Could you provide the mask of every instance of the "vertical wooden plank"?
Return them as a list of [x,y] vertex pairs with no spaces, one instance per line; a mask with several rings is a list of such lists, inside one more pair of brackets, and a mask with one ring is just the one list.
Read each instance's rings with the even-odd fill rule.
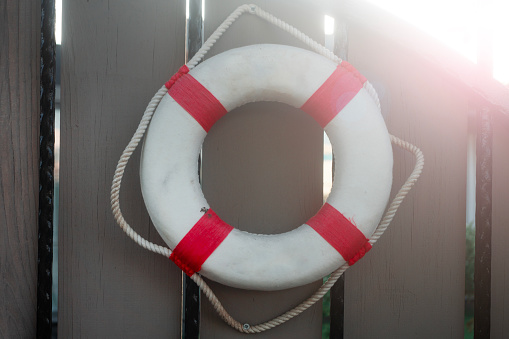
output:
[[476,339],[483,339],[490,338],[491,298],[491,268],[492,208],[492,168],[493,124],[493,114],[487,107],[482,107],[477,111],[476,162],[476,186],[475,251],[474,288],[474,335]]
[[38,203],[39,111],[40,61],[40,2],[0,0],[0,172],[0,292],[2,303],[0,310],[0,338],[33,338],[36,334],[37,269],[37,225]]
[[[330,290],[330,339],[344,339],[344,311],[345,279],[344,273]],[[335,20],[334,43],[334,53],[343,60],[348,61],[348,32],[346,23],[340,16]],[[334,168],[332,172],[334,174]]]
[[[493,134],[493,112],[487,107],[480,107],[477,111],[476,160],[476,190],[475,243],[474,288],[474,338],[479,339],[489,339],[491,323],[491,268],[492,252],[491,248],[492,236],[492,160]],[[493,76],[493,44],[492,39],[493,33],[492,28],[487,25],[480,25],[478,29],[477,48],[477,68],[480,74],[490,78]],[[492,5],[492,1],[488,0],[483,4],[488,7]]]
[[[273,103],[256,103],[243,106],[226,115],[212,129],[204,142],[202,171],[204,195],[215,211],[227,222],[240,229],[257,233],[281,233],[292,229],[303,223],[321,207],[322,197],[323,131],[314,121],[299,110],[285,105]],[[211,286],[225,306],[239,321],[254,324],[266,321],[296,305],[314,292],[321,282],[317,282],[302,287],[276,292],[249,291],[232,288],[211,282]],[[245,15],[236,22],[211,51],[211,55],[232,48],[257,43],[280,43],[304,47],[288,34],[251,15]],[[308,1],[252,1],[263,9],[298,27],[313,38],[323,43],[323,0],[312,4]],[[297,318],[267,332],[257,334],[257,338],[321,338],[321,302]],[[240,334],[226,325],[216,314],[207,300],[203,299],[200,338],[238,338]],[[216,27],[238,6],[245,2],[240,0],[218,1],[208,0],[206,4],[205,17],[205,37],[209,36]]]
[[[203,149],[203,185],[205,195],[211,205],[226,222],[242,230],[265,234],[288,231],[303,223],[321,207],[321,190],[311,191],[313,187],[320,184],[319,176],[321,172],[320,159],[321,142],[312,138],[322,130],[301,112],[287,106],[270,103],[260,103],[244,106],[231,112],[210,131]],[[303,287],[276,292],[245,291],[211,283],[212,288],[229,311],[241,321],[253,324],[263,322],[286,311],[313,293],[320,281]],[[261,338],[279,338],[287,336],[293,338],[319,338],[321,330],[321,302],[295,319],[260,335]],[[201,338],[235,338],[239,335],[219,318],[208,301],[202,298]],[[316,201],[308,201],[310,196]]]
[[[259,43],[274,43],[285,44],[303,48],[307,48],[305,44],[294,38],[288,33],[253,15],[246,14],[239,18],[214,46],[207,55],[208,57],[228,49]],[[255,5],[294,26],[319,43],[324,44],[324,16],[327,12],[327,7],[331,0],[318,0],[311,3],[307,0],[296,0],[292,1],[286,0],[276,2],[268,0],[249,1]],[[205,40],[221,24],[232,11],[247,2],[240,0],[229,0],[225,1],[211,0],[205,0]],[[251,29],[256,26],[256,30]]]
[[[127,237],[114,222],[109,201],[111,182],[119,156],[131,137],[149,100],[160,87],[184,62],[185,30],[185,2],[158,0],[147,2],[70,0],[63,3],[61,132],[59,271],[59,336],[66,338],[174,338],[180,337],[181,307],[181,273],[169,260],[140,248]],[[126,219],[143,236],[158,243],[163,243],[151,225],[143,203],[139,183],[139,150],[129,164],[122,183],[121,206]]]
[[[372,82],[380,95],[383,113],[391,133],[420,147],[426,158],[426,164],[420,180],[402,205],[391,226],[366,257],[346,272],[345,293],[345,338],[457,338],[463,335],[464,278],[465,252],[465,213],[467,122],[467,100],[457,88],[447,83],[446,77],[414,53],[371,30],[366,30],[352,23],[349,30],[349,60],[356,67]],[[412,155],[394,148],[394,174],[393,191],[399,188],[413,168],[414,162]]]
[[509,237],[509,211],[508,207],[509,195],[509,123],[509,116],[495,113],[493,119],[493,171],[492,240],[492,257],[491,266],[492,270],[491,293],[491,338],[496,339],[501,339],[506,337],[509,332],[509,269],[507,241]]

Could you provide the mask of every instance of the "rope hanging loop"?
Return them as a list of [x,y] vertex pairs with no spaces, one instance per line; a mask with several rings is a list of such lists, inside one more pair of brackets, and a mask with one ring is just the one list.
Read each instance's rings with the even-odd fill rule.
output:
[[[205,117],[199,114],[193,115],[192,111],[201,112],[203,107],[186,106],[188,101],[194,102],[197,100],[186,100],[187,95],[208,95],[190,73],[204,57],[208,51],[237,18],[244,13],[253,14],[282,29],[305,43],[316,53],[328,59],[337,66],[339,75],[333,72],[340,79],[345,76],[352,78],[349,82],[354,84],[356,91],[364,93],[379,111],[380,105],[379,99],[372,85],[348,64],[298,30],[254,5],[244,5],[237,8],[216,30],[207,40],[194,57],[157,92],[148,105],[136,131],[118,162],[111,188],[111,206],[116,221],[128,236],[141,246],[151,251],[171,258],[196,282],[223,320],[232,327],[242,333],[259,333],[275,327],[298,315],[314,304],[324,296],[348,267],[361,257],[378,240],[390,223],[403,200],[417,180],[423,169],[424,159],[422,153],[417,147],[391,135],[386,138],[390,147],[390,143],[410,152],[415,156],[416,162],[414,170],[391,202],[380,222],[374,225],[374,229],[368,239],[361,232],[355,233],[356,224],[346,217],[343,226],[351,229],[355,237],[347,236],[359,244],[347,253],[340,253],[343,264],[336,268],[325,283],[311,296],[296,307],[273,319],[261,324],[253,325],[237,321],[228,313],[198,272],[203,268],[206,272],[206,260],[216,249],[211,247],[201,254],[203,260],[198,262],[186,259],[186,253],[189,248],[180,246],[190,233],[193,240],[213,225],[212,231],[220,231],[218,246],[231,232],[235,232],[229,225],[225,226],[204,201],[192,211],[199,220],[195,225],[201,225],[197,233],[188,232],[186,236],[172,245],[173,250],[150,242],[138,235],[125,220],[120,209],[119,195],[123,175],[129,159],[143,137],[156,110],[176,102],[185,107],[187,112],[198,122],[199,131],[191,142],[199,146],[211,125],[233,107],[223,107],[219,99],[217,104],[213,98],[209,98],[213,113]],[[313,116],[326,130],[331,122],[335,121],[335,115],[329,116],[323,113],[323,98],[327,96],[327,89],[322,91],[320,87],[312,97],[303,104],[301,108]],[[327,210],[318,217],[310,219],[307,224],[334,246],[321,232],[320,225],[333,213],[335,221],[338,217],[332,208],[330,213],[326,203]],[[189,178],[198,182],[195,171],[189,170],[194,176]],[[179,93],[186,90],[186,86],[190,86],[183,98]],[[145,140],[146,147],[150,140],[151,131]],[[158,218],[151,217],[157,226]],[[392,176],[392,150],[390,170]],[[170,241],[162,234],[167,243],[174,243]],[[198,78],[198,70],[192,74]],[[214,117],[214,121],[210,121],[210,116]],[[324,83],[328,83],[332,75]],[[389,193],[391,184],[387,186]],[[160,120],[153,125],[159,125]]]

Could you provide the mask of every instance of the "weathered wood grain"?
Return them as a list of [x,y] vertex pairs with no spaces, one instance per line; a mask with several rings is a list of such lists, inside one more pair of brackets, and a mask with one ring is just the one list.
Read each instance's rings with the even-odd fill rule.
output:
[[40,42],[40,2],[23,0],[19,1],[0,0],[0,235],[0,338],[34,338],[36,331],[37,275],[37,223],[38,207],[39,105],[40,72],[39,68]]
[[[463,335],[464,278],[465,257],[466,159],[468,98],[441,73],[414,53],[375,31],[352,24],[349,28],[349,61],[361,71],[374,85],[380,95],[383,112],[390,132],[420,147],[426,158],[425,168],[420,180],[403,204],[388,230],[365,258],[346,272],[345,293],[345,338],[457,338]],[[394,155],[394,178],[393,191],[399,188],[412,170],[414,162],[411,154],[395,148]]]
[[[185,27],[185,1],[102,1],[70,0],[63,3],[61,135],[59,258],[59,337],[68,338],[176,338],[180,335],[181,283],[181,271],[167,259],[142,249],[128,238],[115,223],[111,213],[109,197],[112,178],[119,157],[135,130],[147,104],[156,91],[184,63]],[[162,243],[151,223],[143,203],[139,183],[139,149],[128,166],[122,183],[121,204],[125,217],[137,232],[152,241]]]
[[[272,103],[258,103],[247,105],[230,112],[213,127],[206,139],[203,148],[203,190],[210,204],[225,221],[240,229],[258,233],[278,233],[288,231],[302,224],[321,207],[322,197],[323,131],[315,122],[301,111],[285,105]],[[278,292],[258,292],[235,289],[211,282],[212,287],[226,307],[239,321],[255,324],[268,320],[296,305],[314,292],[321,282],[317,282],[306,286]],[[239,19],[211,51],[211,55],[228,49],[256,43],[278,43],[304,47],[304,45],[286,33],[247,13]],[[292,1],[252,1],[257,5],[302,30],[316,40],[323,42],[323,30],[324,2]],[[321,302],[298,317],[263,334],[258,334],[256,338],[321,338]],[[206,299],[202,298],[201,338],[237,338],[241,335],[227,326],[216,314]],[[231,11],[245,2],[231,1],[207,1],[205,13],[205,39],[209,36]]]
[[509,237],[509,210],[508,206],[509,200],[509,117],[505,115],[494,113],[493,126],[493,168],[492,187],[493,191],[492,210],[492,236],[491,289],[491,338],[498,339],[506,338],[509,331],[509,269],[507,240]]
[[[288,231],[303,223],[321,207],[321,190],[311,191],[317,186],[321,189],[321,140],[313,140],[314,134],[321,134],[319,126],[302,112],[287,106],[270,103],[247,105],[231,112],[212,129],[207,137],[203,151],[203,182],[204,192],[210,204],[225,221],[237,228],[250,232],[270,234]],[[210,284],[227,309],[244,322],[255,324],[268,320],[284,312],[314,292],[320,282],[298,288],[277,292],[245,291],[215,284]],[[297,338],[319,338],[321,330],[321,302],[289,323],[259,335],[263,338],[279,338],[286,335]],[[235,338],[239,335],[220,320],[207,300],[202,298],[201,338]]]

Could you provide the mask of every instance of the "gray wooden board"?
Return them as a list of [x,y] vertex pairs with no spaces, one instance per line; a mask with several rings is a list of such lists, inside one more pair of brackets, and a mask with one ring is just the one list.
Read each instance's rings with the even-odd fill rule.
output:
[[[210,204],[226,222],[242,230],[258,233],[278,233],[290,230],[303,223],[316,212],[321,205],[321,190],[312,191],[315,186],[321,187],[321,139],[314,140],[321,131],[320,127],[300,111],[287,106],[270,103],[247,105],[230,113],[213,127],[206,139],[203,150],[203,182],[204,192]],[[302,287],[278,292],[259,292],[239,290],[217,284],[211,285],[228,310],[243,323],[257,324],[283,313],[313,293],[319,282]],[[321,323],[321,302],[296,319],[261,335],[262,338],[279,338],[283,336],[309,338],[320,337]],[[239,336],[220,320],[208,302],[202,297],[202,313],[201,338],[234,338]]]
[[[110,210],[110,186],[118,159],[134,132],[149,101],[155,93],[184,62],[185,30],[185,2],[156,0],[148,2],[130,1],[98,1],[70,0],[63,3],[61,135],[59,257],[59,337],[67,338],[176,338],[180,335],[181,283],[181,272],[173,263],[161,256],[142,249],[124,234],[116,224]],[[126,219],[138,233],[152,241],[163,244],[150,222],[142,200],[139,184],[139,149],[129,163],[122,183],[121,206]]]
[[37,281],[37,241],[38,189],[39,123],[40,73],[40,2],[0,0],[0,167],[0,334],[0,338],[34,338],[36,333]]
[[366,0],[342,0],[330,2],[330,7],[332,12],[339,16],[347,17],[350,24],[354,22],[360,24],[364,27],[372,29],[389,40],[396,41],[406,49],[413,51],[432,62],[440,71],[449,75],[450,80],[454,81],[457,87],[461,88],[473,99],[490,107],[495,107],[509,115],[509,89],[500,82],[493,79],[489,72],[480,72],[480,67],[469,60],[453,49],[441,42],[413,24]]
[[[345,293],[345,338],[457,338],[463,335],[464,277],[465,255],[465,223],[467,119],[468,100],[458,89],[447,83],[446,78],[412,52],[371,30],[366,30],[353,23],[349,28],[349,61],[373,83],[380,96],[383,112],[390,132],[420,147],[426,158],[424,171],[419,181],[402,205],[390,227],[366,257],[346,272]],[[394,155],[394,174],[393,195],[411,172],[414,162],[412,155],[395,148]]]
[[[295,228],[317,212],[322,203],[323,132],[318,125],[301,111],[285,105],[273,103],[256,103],[244,106],[229,113],[214,126],[205,140],[203,148],[203,189],[208,202],[225,221],[238,228],[257,233],[279,233]],[[246,291],[211,283],[212,287],[231,314],[243,323],[255,324],[266,321],[296,305],[314,292],[321,281],[301,287],[277,292]],[[250,14],[244,14],[211,50],[212,55],[228,49],[256,43],[278,43],[304,47],[304,45],[286,33]],[[323,43],[323,21],[325,1],[313,3],[306,1],[252,1],[257,5],[302,30],[313,38]],[[305,313],[283,325],[262,334],[258,334],[256,338],[321,338],[321,301]],[[202,296],[201,338],[237,338],[242,335],[230,328],[219,318],[207,300]],[[205,20],[205,39],[238,6],[245,1],[206,1]]]
[[494,112],[493,127],[493,165],[492,190],[493,194],[492,217],[492,260],[491,271],[492,275],[491,294],[491,338],[498,339],[506,338],[509,331],[509,269],[507,240],[509,237],[509,208],[508,208],[509,196],[509,116],[498,114]]

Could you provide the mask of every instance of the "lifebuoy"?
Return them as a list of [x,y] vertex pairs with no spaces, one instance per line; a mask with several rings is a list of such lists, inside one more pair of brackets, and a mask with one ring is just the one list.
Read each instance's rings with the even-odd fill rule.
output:
[[[171,258],[189,275],[199,272],[209,278],[224,284],[240,288],[260,290],[277,290],[301,285],[317,280],[348,262],[353,265],[371,247],[368,240],[380,221],[388,200],[392,184],[392,149],[389,135],[378,106],[364,88],[365,78],[345,61],[339,65],[315,53],[293,47],[277,45],[253,45],[228,51],[208,59],[188,72],[185,66],[181,69],[180,74],[167,84],[168,90],[157,107],[144,140],[140,170],[142,191],[147,210],[159,234],[172,250]],[[323,208],[306,223],[289,232],[275,235],[259,235],[237,230],[223,222],[210,208],[200,187],[197,168],[198,155],[205,136],[212,125],[226,113],[239,106],[253,101],[279,101],[301,109],[310,114],[325,130],[331,141],[336,162],[333,188]]]

